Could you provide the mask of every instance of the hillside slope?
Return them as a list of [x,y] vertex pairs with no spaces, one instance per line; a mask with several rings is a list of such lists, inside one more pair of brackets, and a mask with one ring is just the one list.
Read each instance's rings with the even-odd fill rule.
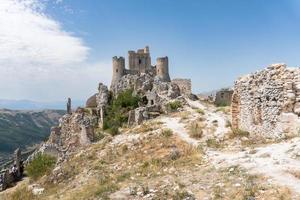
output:
[[[179,200],[184,199],[188,200],[201,199],[236,199],[240,200],[249,199],[299,199],[299,193],[283,182],[278,182],[276,177],[257,171],[252,171],[237,162],[243,159],[244,163],[247,157],[238,159],[236,163],[227,162],[227,158],[219,159],[221,152],[234,151],[238,157],[239,152],[245,152],[245,137],[231,135],[230,127],[226,122],[228,118],[228,108],[217,108],[211,105],[194,101],[185,106],[181,112],[170,113],[148,121],[136,126],[122,128],[119,135],[113,136],[105,133],[102,139],[87,146],[77,147],[76,151],[66,155],[67,159],[56,165],[50,173],[31,183],[24,181],[15,187],[3,192],[0,197],[13,200],[18,199],[43,199],[47,200],[58,199],[64,200],[103,199],[172,199]],[[255,150],[256,146],[250,144],[250,138],[247,142],[248,149]],[[251,152],[251,156],[255,156],[256,152]]]
[[19,147],[23,148],[45,140],[50,133],[50,128],[58,123],[59,118],[65,113],[65,111],[59,110],[54,110],[32,111],[19,111],[3,109],[0,109],[0,156],[10,153],[15,149]]

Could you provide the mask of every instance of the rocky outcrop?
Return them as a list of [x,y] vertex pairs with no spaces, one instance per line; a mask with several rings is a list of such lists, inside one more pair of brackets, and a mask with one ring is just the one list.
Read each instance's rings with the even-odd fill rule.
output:
[[76,109],[78,110],[71,115],[67,114],[63,116],[60,120],[59,126],[52,128],[51,134],[48,143],[54,144],[63,149],[73,150],[80,146],[84,146],[90,144],[94,139],[94,127],[97,127],[98,119],[97,115],[92,115],[85,112],[81,109]]
[[102,83],[99,83],[98,89],[98,93],[96,95],[96,100],[97,108],[104,108],[108,103],[110,94],[107,86]]
[[89,108],[93,108],[97,107],[97,94],[95,94],[89,98],[88,99],[86,102],[86,107]]
[[232,125],[234,129],[241,129],[249,132],[253,136],[259,136],[272,139],[281,138],[293,135],[297,135],[300,127],[300,68],[287,68],[285,64],[273,64],[267,68],[250,75],[243,76],[235,82],[234,91],[232,99]]

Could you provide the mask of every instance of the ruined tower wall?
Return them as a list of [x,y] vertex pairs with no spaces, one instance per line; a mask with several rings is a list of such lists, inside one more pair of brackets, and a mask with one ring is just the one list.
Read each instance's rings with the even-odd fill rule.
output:
[[159,77],[162,81],[164,81],[170,82],[170,79],[168,65],[168,57],[160,57],[162,58],[157,58],[156,70],[156,74],[158,78]]
[[231,105],[233,90],[229,89],[222,89],[216,93],[215,97],[214,104],[218,106],[229,106]]
[[259,136],[265,138],[275,139],[298,134],[300,126],[300,68],[288,68],[283,64],[275,64],[270,66],[266,69],[247,76],[242,77],[235,82],[234,91],[232,99],[232,128],[247,131],[254,137]]
[[113,68],[112,66],[113,70],[112,81],[111,85],[113,85],[121,79],[121,77],[125,75],[125,59],[122,57],[116,57],[116,56],[112,58],[113,62]]
[[172,82],[173,83],[177,84],[180,90],[180,93],[183,95],[190,95],[192,92],[192,88],[191,79],[173,79]]
[[149,48],[147,45],[144,49],[140,49],[136,51],[138,52],[132,51],[128,51],[128,64],[129,70],[138,72],[139,73],[145,73],[149,70],[151,69],[151,60]]

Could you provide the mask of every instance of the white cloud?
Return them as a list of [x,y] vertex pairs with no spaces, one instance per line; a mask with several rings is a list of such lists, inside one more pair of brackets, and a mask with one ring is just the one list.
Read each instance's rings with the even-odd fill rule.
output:
[[60,65],[83,61],[87,58],[88,48],[83,43],[81,39],[73,36],[69,33],[63,30],[60,24],[56,21],[47,16],[42,12],[44,4],[36,0],[0,0],[0,62],[18,63],[27,64],[47,64]]
[[[110,78],[111,70],[109,62],[100,62],[88,64],[87,59],[89,48],[84,44],[83,40],[64,30],[61,24],[44,13],[47,0],[0,0],[0,98],[32,99],[44,101],[51,100],[59,100],[68,96],[79,99],[84,98],[97,89],[97,82],[101,80],[108,84]],[[60,4],[61,0],[55,1]]]

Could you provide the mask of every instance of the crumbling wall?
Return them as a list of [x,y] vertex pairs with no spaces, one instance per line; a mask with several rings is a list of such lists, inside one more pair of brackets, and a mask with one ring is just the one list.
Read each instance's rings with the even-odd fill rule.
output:
[[183,95],[187,95],[187,96],[191,94],[192,94],[192,88],[191,79],[181,79],[177,78],[179,79],[173,79],[172,82],[178,85],[179,89],[180,89],[180,93]]
[[300,68],[288,68],[283,64],[274,64],[263,70],[250,75],[243,76],[235,82],[234,91],[232,99],[232,125],[233,129],[239,129],[250,132],[250,136],[260,136],[264,138],[276,139],[298,134],[300,126],[300,108]]
[[229,106],[231,105],[233,90],[229,89],[221,89],[220,91],[216,92],[215,98],[214,100],[214,104],[218,106]]

